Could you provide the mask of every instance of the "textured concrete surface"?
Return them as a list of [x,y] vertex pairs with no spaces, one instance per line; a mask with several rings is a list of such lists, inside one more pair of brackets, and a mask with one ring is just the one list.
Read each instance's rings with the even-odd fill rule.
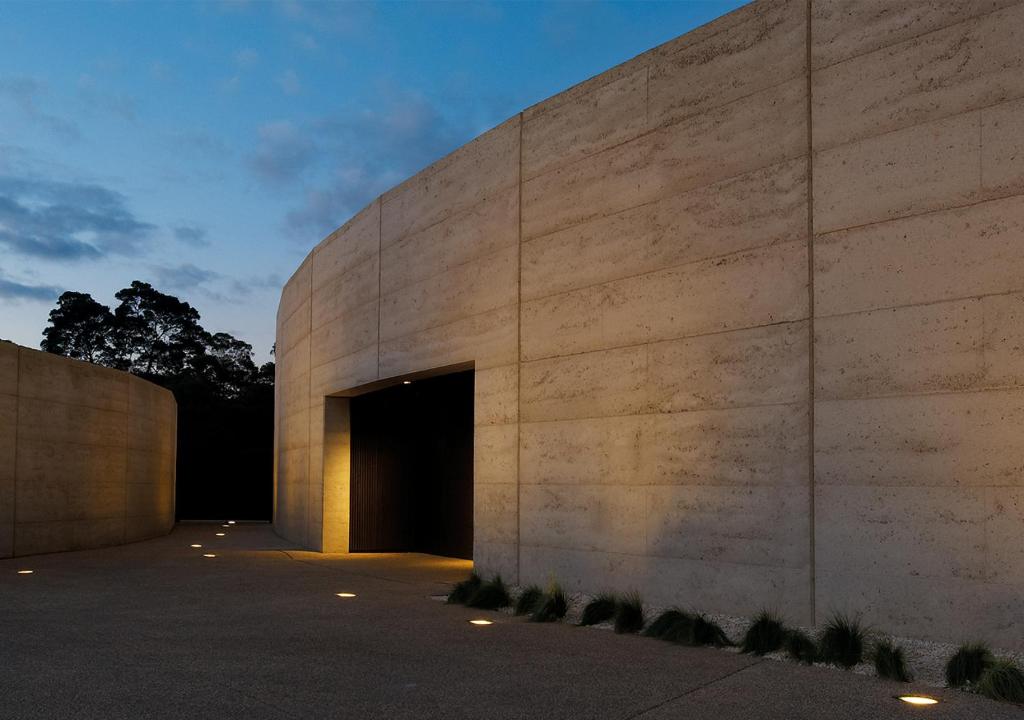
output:
[[[944,702],[923,712],[902,705],[892,696],[909,687],[845,672],[752,658],[725,651],[679,647],[648,639],[559,624],[539,625],[496,613],[449,606],[432,598],[466,573],[467,562],[419,555],[328,555],[299,551],[265,526],[187,525],[160,539],[121,547],[0,561],[0,718],[25,720],[215,717],[220,718],[577,718],[582,719],[673,718],[766,719],[1018,718],[1019,709],[962,693],[928,690]],[[480,616],[496,624],[478,628],[467,621]],[[27,564],[35,571],[31,576],[14,573]],[[356,598],[338,599],[337,592],[355,592]]]
[[773,605],[797,623],[819,622],[834,610],[864,612],[869,623],[894,633],[1024,648],[1024,580],[1021,419],[1024,414],[1024,261],[1019,247],[1024,221],[1024,74],[1019,49],[1024,7],[1020,0],[759,0],[531,107],[384,194],[313,249],[284,289],[278,316],[279,379],[276,525],[283,535],[313,550],[344,551],[348,529],[345,409],[324,400],[453,365],[476,368],[476,564],[526,582],[556,577],[570,589],[640,589],[650,600],[742,615]]
[[5,343],[0,343],[0,558],[97,547],[145,539],[168,532],[173,524],[176,439],[176,405],[171,392],[129,374]]

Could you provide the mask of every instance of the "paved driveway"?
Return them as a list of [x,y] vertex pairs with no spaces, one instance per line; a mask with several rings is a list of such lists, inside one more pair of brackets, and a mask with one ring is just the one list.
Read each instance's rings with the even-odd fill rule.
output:
[[[467,563],[415,555],[325,556],[292,550],[265,525],[237,525],[218,538],[219,526],[185,525],[166,538],[122,547],[0,561],[0,719],[119,718],[446,718],[613,718],[806,719],[885,718],[1022,718],[1020,709],[960,693],[932,691],[945,702],[927,710],[910,708],[892,698],[901,686],[857,675],[752,658],[724,651],[679,647],[652,640],[563,625],[536,625],[502,615],[449,606],[429,598],[466,573]],[[483,614],[496,623],[477,628],[466,621]],[[356,599],[338,599],[337,592],[356,592]],[[32,575],[16,575],[18,568],[33,568]]]

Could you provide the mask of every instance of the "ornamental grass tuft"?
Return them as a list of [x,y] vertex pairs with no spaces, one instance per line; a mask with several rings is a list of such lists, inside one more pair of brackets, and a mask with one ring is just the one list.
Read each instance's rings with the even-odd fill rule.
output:
[[482,583],[482,579],[475,573],[471,573],[467,579],[456,584],[448,596],[447,603],[452,604],[466,604]]
[[905,656],[903,648],[890,639],[883,639],[876,644],[873,651],[873,662],[877,673],[880,677],[900,682],[910,682],[912,678],[906,666]]
[[491,610],[495,610],[509,606],[512,602],[509,593],[500,575],[496,575],[491,581],[485,582],[478,586],[465,604],[469,607]]
[[523,590],[516,600],[514,611],[517,616],[527,615],[533,612],[543,597],[543,593],[540,587],[536,585],[530,585]]
[[945,668],[945,675],[948,687],[961,688],[978,682],[986,669],[993,664],[994,659],[990,650],[986,644],[978,642],[961,645],[953,656],[948,661]]
[[790,659],[810,665],[814,663],[818,657],[818,649],[814,641],[804,631],[794,629],[788,631],[784,643],[784,648]]
[[616,606],[614,625],[615,632],[621,634],[640,632],[644,625],[644,613],[642,600],[639,594],[635,592],[631,592],[622,597]]
[[741,648],[742,652],[763,655],[776,651],[782,648],[786,635],[786,630],[780,618],[767,610],[762,610],[754,619],[752,623],[747,629],[743,639]]
[[836,612],[829,619],[819,639],[819,654],[822,661],[847,669],[851,668],[860,663],[863,658],[865,631],[858,616],[850,616]]
[[609,621],[616,616],[617,598],[612,594],[604,593],[599,595],[588,603],[584,608],[579,625],[584,626],[590,626]]
[[562,619],[566,615],[568,608],[568,600],[563,590],[557,584],[553,584],[547,593],[544,594],[533,611],[531,616],[531,620],[537,622],[553,622]]
[[994,660],[983,672],[976,685],[977,692],[991,699],[1017,703],[1024,703],[1024,673],[1012,662],[1005,660]]

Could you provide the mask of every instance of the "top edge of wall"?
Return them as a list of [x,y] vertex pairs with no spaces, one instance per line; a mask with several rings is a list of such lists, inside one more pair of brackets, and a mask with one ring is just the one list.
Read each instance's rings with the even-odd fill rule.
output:
[[378,203],[382,205],[413,183],[441,171],[463,153],[489,135],[509,123],[518,121],[520,117],[525,121],[557,108],[581,96],[615,81],[652,61],[673,55],[694,44],[735,26],[749,19],[750,14],[764,7],[783,4],[794,0],[755,0],[622,62],[526,108],[483,132],[380,194],[319,241],[305,257],[303,261],[282,288],[282,295],[307,263],[319,249],[341,235],[354,220]]

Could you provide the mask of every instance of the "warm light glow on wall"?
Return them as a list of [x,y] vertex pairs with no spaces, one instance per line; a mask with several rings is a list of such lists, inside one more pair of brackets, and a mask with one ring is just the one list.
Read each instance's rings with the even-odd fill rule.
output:
[[906,703],[913,705],[922,706],[939,704],[937,699],[925,696],[911,695],[902,695],[897,698]]

